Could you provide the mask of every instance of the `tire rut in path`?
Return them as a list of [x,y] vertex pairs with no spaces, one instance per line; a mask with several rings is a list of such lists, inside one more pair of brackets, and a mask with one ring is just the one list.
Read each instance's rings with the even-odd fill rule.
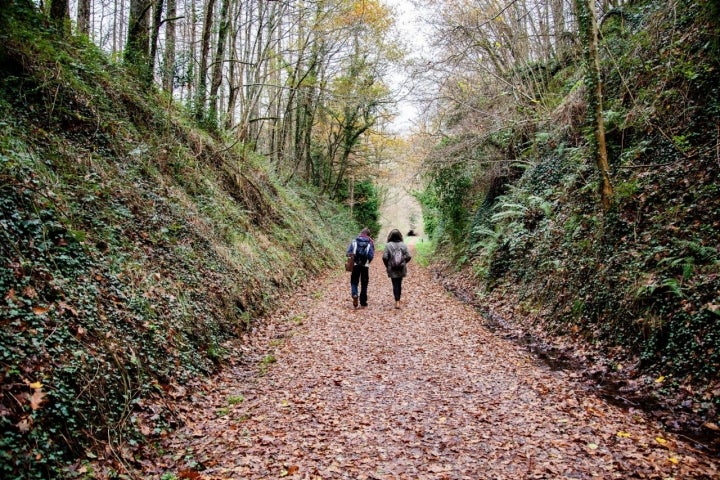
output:
[[[185,426],[163,441],[164,457],[145,462],[146,477],[160,478],[161,472],[172,472],[186,478],[219,479],[309,478],[347,479],[692,478],[718,478],[718,463],[649,422],[641,413],[620,409],[589,393],[567,373],[550,370],[522,348],[497,337],[482,327],[480,316],[434,283],[426,270],[412,263],[403,285],[403,309],[394,309],[390,282],[377,258],[371,268],[369,308],[353,310],[349,295],[349,275],[331,274],[314,291],[296,294],[285,311],[268,320],[245,344],[246,358],[256,359],[227,369],[216,379],[213,390],[184,409]],[[229,400],[244,397],[240,403]]]

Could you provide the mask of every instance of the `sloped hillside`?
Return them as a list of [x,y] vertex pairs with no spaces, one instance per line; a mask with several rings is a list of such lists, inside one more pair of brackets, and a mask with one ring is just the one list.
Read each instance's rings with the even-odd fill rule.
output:
[[177,392],[195,377],[213,372],[224,358],[223,343],[249,328],[256,317],[272,309],[279,295],[339,259],[351,226],[340,220],[347,216],[309,191],[281,187],[263,160],[237,146],[228,147],[188,124],[183,115],[167,98],[143,91],[125,71],[88,43],[74,38],[59,40],[35,13],[5,9],[0,16],[0,361],[0,419],[3,433],[0,443],[0,475],[4,478],[49,478],[70,476],[67,468],[96,449],[141,441],[171,426],[174,418],[166,411],[155,412],[153,430],[137,428],[133,414],[144,406],[143,398]]
[[632,2],[602,18],[602,65],[605,122],[614,189],[614,205],[605,213],[599,202],[597,169],[588,144],[593,133],[585,128],[587,108],[582,69],[570,62],[556,66],[544,102],[555,105],[551,116],[531,119],[518,130],[511,126],[483,144],[477,157],[505,155],[506,167],[468,178],[468,168],[448,169],[433,179],[436,192],[446,184],[456,186],[473,216],[459,236],[450,236],[451,214],[440,215],[440,245],[463,270],[448,282],[470,293],[481,306],[491,305],[495,318],[520,329],[525,340],[535,334],[539,348],[553,358],[586,364],[588,377],[618,400],[634,407],[671,407],[675,410],[666,419],[669,427],[690,426],[695,433],[717,438],[720,416],[720,241],[720,48],[717,9],[707,2]]

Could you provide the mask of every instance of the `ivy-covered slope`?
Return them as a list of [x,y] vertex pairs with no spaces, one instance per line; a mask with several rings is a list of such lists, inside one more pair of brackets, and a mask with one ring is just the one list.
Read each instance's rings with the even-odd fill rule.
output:
[[262,160],[238,148],[227,149],[188,123],[172,103],[154,92],[147,93],[118,65],[110,62],[93,45],[76,38],[59,39],[36,14],[8,7],[0,13],[0,393],[0,477],[5,478],[68,478],[67,466],[104,446],[138,441],[163,429],[173,419],[167,412],[157,411],[155,431],[143,431],[134,424],[134,412],[142,408],[144,398],[176,391],[195,377],[212,373],[223,360],[225,341],[241,334],[255,318],[273,308],[278,295],[334,262],[340,265],[345,240],[349,235],[344,213],[309,192],[280,186]]
[[[434,174],[431,187],[424,195],[426,212],[437,225],[440,247],[451,254],[455,264],[467,267],[456,279],[484,305],[490,305],[527,331],[536,330],[560,343],[565,337],[569,352],[584,353],[570,338],[598,348],[610,359],[600,366],[596,353],[586,355],[598,380],[616,376],[625,398],[634,398],[635,406],[651,400],[676,407],[674,417],[711,434],[717,431],[720,409],[720,254],[720,31],[712,2],[679,2],[670,7],[664,2],[637,2],[604,18],[602,41],[605,122],[615,195],[613,207],[604,213],[599,202],[598,173],[589,151],[582,71],[574,64],[558,69],[547,95],[563,98],[550,118],[534,118],[535,129],[524,144],[507,145],[509,167],[507,175],[488,179],[487,169],[471,176],[469,167],[448,167]],[[487,152],[497,151],[497,142],[487,141]],[[519,138],[509,126],[504,138]],[[460,222],[452,214],[461,208]],[[445,206],[444,198],[456,198]]]

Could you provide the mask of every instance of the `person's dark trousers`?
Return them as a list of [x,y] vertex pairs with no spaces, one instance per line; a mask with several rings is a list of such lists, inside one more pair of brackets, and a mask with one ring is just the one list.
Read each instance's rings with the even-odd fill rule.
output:
[[393,289],[393,293],[395,301],[400,301],[401,297],[402,286],[402,282],[403,278],[401,277],[399,278],[391,278]]
[[361,306],[367,306],[367,289],[369,281],[369,268],[361,265],[354,265],[351,275],[351,288],[353,295],[356,294],[358,283],[360,284],[359,301]]

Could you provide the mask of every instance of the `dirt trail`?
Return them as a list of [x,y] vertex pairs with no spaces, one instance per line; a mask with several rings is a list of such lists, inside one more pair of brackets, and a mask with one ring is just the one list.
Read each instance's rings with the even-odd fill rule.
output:
[[337,273],[326,278],[315,290],[293,296],[286,311],[267,321],[243,346],[246,361],[226,370],[213,384],[212,390],[195,394],[195,402],[180,409],[186,425],[161,442],[164,456],[145,460],[144,478],[172,478],[243,479],[291,478],[308,479],[463,479],[718,478],[718,462],[651,424],[640,412],[624,411],[583,390],[572,374],[548,369],[527,352],[481,328],[480,317],[433,282],[426,270],[412,264],[404,286],[403,309],[394,310],[390,284],[378,259],[372,266],[368,309],[353,310],[349,294],[348,275]]

